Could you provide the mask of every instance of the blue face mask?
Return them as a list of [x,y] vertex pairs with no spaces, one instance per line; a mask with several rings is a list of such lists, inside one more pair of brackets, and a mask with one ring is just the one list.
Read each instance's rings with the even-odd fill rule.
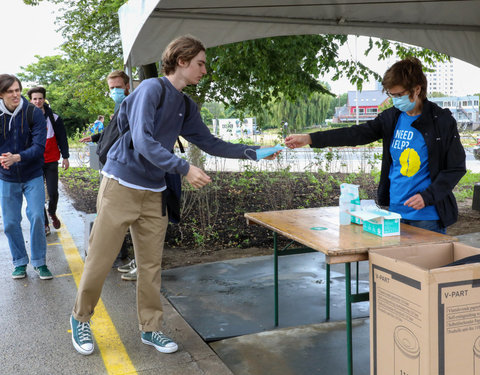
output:
[[125,98],[125,91],[124,89],[116,88],[112,88],[110,92],[110,96],[114,101],[116,104],[120,104]]
[[408,112],[414,109],[416,102],[416,101],[411,102],[409,98],[409,94],[397,98],[393,97],[392,99],[394,107],[398,109],[403,112]]

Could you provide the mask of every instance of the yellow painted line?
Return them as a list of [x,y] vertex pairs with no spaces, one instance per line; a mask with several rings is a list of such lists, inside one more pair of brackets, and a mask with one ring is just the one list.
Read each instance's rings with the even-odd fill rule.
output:
[[61,245],[61,243],[59,242],[56,242],[52,243],[47,243],[47,246]]
[[54,275],[55,278],[68,277],[72,277],[73,275],[72,273],[68,273],[66,274]]
[[[97,346],[99,349],[108,374],[114,375],[117,374],[138,374],[131,361],[114,325],[101,299],[100,299],[95,309],[95,313],[92,319],[92,323],[91,327]],[[57,233],[75,282],[78,288],[81,279],[84,263],[70,234],[64,225]]]

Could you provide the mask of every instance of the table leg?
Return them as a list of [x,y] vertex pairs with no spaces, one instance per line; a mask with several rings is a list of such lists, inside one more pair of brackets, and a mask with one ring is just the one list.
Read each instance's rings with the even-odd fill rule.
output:
[[346,300],[346,320],[347,342],[347,359],[348,375],[352,375],[353,373],[352,336],[352,307],[351,284],[351,263],[345,263],[345,278]]
[[274,303],[275,323],[274,321],[275,327],[278,327],[279,321],[278,300],[278,254],[277,233],[273,231],[274,253]]
[[359,263],[357,260],[356,265],[356,294],[359,294]]
[[329,320],[330,318],[330,264],[326,263],[326,320]]

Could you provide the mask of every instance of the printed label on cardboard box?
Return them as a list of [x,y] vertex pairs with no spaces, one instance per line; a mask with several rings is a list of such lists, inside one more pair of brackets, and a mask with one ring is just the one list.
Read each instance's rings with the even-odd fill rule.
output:
[[[436,285],[431,289],[424,283],[383,267],[372,264],[371,306],[372,342],[373,358],[372,375],[382,375],[388,373],[399,375],[428,375],[435,373],[440,375],[463,374],[480,375],[480,280],[454,280]],[[439,370],[433,372],[433,364]]]

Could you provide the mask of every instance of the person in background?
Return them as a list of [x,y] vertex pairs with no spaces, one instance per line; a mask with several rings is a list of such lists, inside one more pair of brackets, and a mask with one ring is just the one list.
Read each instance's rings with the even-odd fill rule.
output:
[[[107,83],[110,93],[110,98],[115,102],[114,113],[110,118],[110,122],[114,121],[120,105],[123,101],[129,94],[130,86],[129,81],[129,77],[124,71],[120,70],[116,70],[107,75]],[[101,131],[87,136],[79,140],[83,143],[90,142],[97,143],[101,135]],[[102,129],[103,132],[103,126]]]
[[[204,151],[216,156],[245,159],[255,157],[259,147],[228,143],[213,136],[202,120],[195,101],[187,97],[191,110],[185,120],[186,104],[182,90],[188,85],[196,85],[206,73],[205,62],[205,48],[200,41],[190,36],[183,36],[171,41],[163,53],[162,66],[164,71],[163,86],[158,78],[146,79],[121,104],[118,116],[118,130],[129,129],[111,148],[102,172],[103,176],[97,199],[97,215],[89,240],[89,250],[70,320],[73,346],[80,354],[89,355],[95,350],[89,321],[99,300],[105,279],[117,255],[126,231],[130,226],[137,265],[137,312],[141,340],[144,344],[153,346],[162,353],[172,353],[178,350],[178,344],[161,332],[163,312],[161,301],[161,269],[164,241],[168,223],[168,214],[162,215],[162,192],[166,189],[165,172],[181,174],[195,188],[200,188],[211,182],[211,178],[201,169],[170,152],[180,135]],[[164,95],[163,105],[159,106],[161,96]],[[277,153],[268,158],[273,159]]]
[[289,135],[285,140],[286,147],[293,148],[309,145],[315,148],[338,146],[353,146],[366,144],[382,139],[383,151],[380,180],[378,190],[378,205],[388,206],[390,211],[398,213],[402,216],[402,222],[414,226],[445,234],[448,226],[456,222],[458,217],[458,208],[452,190],[466,172],[465,152],[460,140],[456,122],[448,109],[443,109],[427,99],[427,80],[423,72],[421,62],[416,58],[412,57],[397,62],[386,71],[382,80],[383,90],[392,98],[393,106],[379,114],[375,119],[362,124],[349,127],[306,134]]
[[32,104],[42,111],[46,120],[47,128],[47,138],[45,147],[43,172],[49,200],[48,205],[48,210],[44,208],[45,224],[45,234],[50,235],[50,229],[48,215],[51,219],[54,229],[59,229],[61,224],[56,214],[59,196],[58,189],[58,161],[62,156],[62,167],[66,171],[69,167],[69,149],[67,136],[63,120],[51,110],[50,106],[45,102],[46,98],[46,89],[42,87],[34,87],[29,90],[27,94]]
[[[107,84],[110,91],[110,97],[115,103],[114,113],[109,123],[116,127],[116,120],[120,105],[129,94],[130,86],[129,81],[129,77],[123,70],[116,70],[107,75]],[[132,261],[118,267],[117,270],[122,273],[121,280],[130,281],[137,281],[137,272],[135,259],[130,260]],[[90,142],[98,143],[102,133],[96,133],[80,139],[81,143]],[[117,264],[128,255],[128,250],[126,241],[125,240],[119,254],[115,262]]]
[[89,130],[91,134],[91,135],[102,132],[104,128],[104,117],[103,115],[99,115],[94,123],[90,128]]
[[44,215],[45,193],[43,175],[44,154],[47,130],[45,119],[41,111],[32,106],[33,116],[29,117],[28,101],[21,95],[22,85],[20,81],[16,76],[8,74],[0,74],[0,124],[2,124],[2,135],[0,139],[0,200],[4,230],[12,256],[14,269],[11,278],[18,279],[25,278],[27,265],[29,261],[21,226],[23,197],[27,204],[26,212],[30,225],[30,237],[31,263],[40,278],[44,280],[54,278],[46,264],[46,239],[44,227]]

